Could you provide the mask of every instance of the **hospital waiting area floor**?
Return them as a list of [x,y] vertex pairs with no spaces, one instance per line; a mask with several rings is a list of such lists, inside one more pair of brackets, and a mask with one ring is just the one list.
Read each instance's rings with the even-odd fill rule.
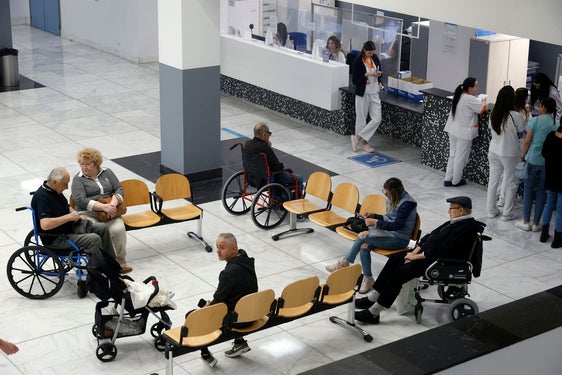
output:
[[[43,86],[0,93],[0,185],[0,258],[4,268],[12,253],[21,247],[32,225],[29,211],[16,212],[14,208],[30,204],[30,193],[39,186],[53,167],[65,166],[73,176],[79,169],[75,154],[83,147],[97,147],[105,157],[103,166],[111,168],[121,180],[136,178],[145,181],[152,191],[158,174],[160,142],[158,63],[134,64],[110,54],[23,25],[13,26],[13,45],[19,52],[19,74]],[[225,144],[241,137],[251,137],[253,126],[259,121],[266,122],[273,133],[271,141],[286,165],[303,174],[316,170],[329,170],[334,186],[344,181],[358,185],[361,199],[369,194],[380,193],[385,179],[399,177],[408,192],[417,200],[423,234],[427,233],[448,219],[448,197],[466,195],[473,199],[473,215],[487,224],[485,233],[494,239],[485,244],[482,275],[469,286],[470,295],[481,311],[489,310],[562,284],[562,252],[538,241],[538,233],[520,231],[512,222],[486,218],[486,189],[473,183],[460,187],[443,187],[443,173],[420,165],[420,149],[377,135],[370,141],[379,153],[398,159],[396,163],[373,167],[354,161],[349,136],[338,135],[228,96],[221,96],[221,139]],[[150,333],[116,340],[118,353],[114,362],[102,363],[95,356],[97,343],[92,334],[96,297],[89,294],[84,300],[77,297],[76,278],[70,276],[56,296],[43,300],[30,300],[15,292],[5,275],[0,278],[0,338],[16,343],[20,350],[13,356],[0,355],[0,374],[165,374],[166,361],[162,353],[155,351]],[[380,325],[361,325],[373,338],[372,343],[328,321],[331,314],[346,318],[347,306],[341,306],[270,328],[247,336],[251,351],[238,358],[226,358],[223,352],[231,347],[228,342],[209,347],[219,362],[212,370],[201,360],[198,351],[174,359],[174,374],[295,374],[315,369],[446,324],[447,306],[426,303],[421,323],[417,323],[412,315],[399,315],[394,307],[382,312]],[[239,246],[254,258],[260,289],[273,289],[278,296],[286,284],[316,274],[323,283],[328,275],[325,266],[343,258],[352,243],[332,231],[304,222],[297,226],[315,226],[314,233],[273,241],[272,235],[288,228],[288,221],[268,232],[255,226],[249,214],[236,217],[226,212],[219,198],[222,181],[212,181],[195,190],[194,199],[204,210],[203,237],[214,246],[218,233],[231,232],[237,237]],[[186,312],[196,307],[200,298],[211,299],[216,288],[219,273],[226,265],[185,234],[196,229],[196,222],[191,221],[127,232],[129,265],[134,269],[130,275],[138,281],[152,275],[159,279],[160,287],[173,292],[177,309],[168,312],[175,327],[182,324]],[[385,257],[372,254],[372,269],[376,276],[385,262]],[[222,147],[223,160],[237,160],[240,152]],[[517,200],[515,212],[521,217],[521,200]],[[223,178],[234,172],[225,167]]]

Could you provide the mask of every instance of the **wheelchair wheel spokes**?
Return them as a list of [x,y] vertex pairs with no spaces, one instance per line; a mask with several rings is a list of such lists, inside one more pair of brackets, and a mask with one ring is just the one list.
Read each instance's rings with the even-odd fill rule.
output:
[[240,171],[230,177],[224,186],[221,195],[224,208],[230,213],[236,215],[246,214],[250,209],[252,199],[252,195],[254,195],[253,189],[249,185],[245,185],[244,180],[244,172]]
[[275,183],[262,187],[256,194],[251,206],[252,219],[256,226],[263,229],[273,228],[281,224],[287,215],[287,211],[283,207],[283,202],[289,198],[289,191],[282,185]]
[[9,281],[12,286],[17,292],[26,297],[32,299],[43,299],[48,298],[56,294],[61,288],[64,282],[64,274],[63,267],[57,255],[50,250],[39,246],[26,246],[14,252],[8,261],[7,266],[7,273]]

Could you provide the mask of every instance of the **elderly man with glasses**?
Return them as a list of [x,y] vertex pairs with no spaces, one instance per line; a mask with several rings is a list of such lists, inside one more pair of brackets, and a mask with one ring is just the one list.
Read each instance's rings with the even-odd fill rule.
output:
[[421,239],[418,246],[412,252],[395,254],[389,258],[374,284],[373,289],[366,297],[356,300],[356,308],[363,309],[355,313],[355,319],[362,322],[378,325],[381,311],[390,307],[398,296],[403,284],[416,277],[422,276],[429,265],[439,258],[458,259],[466,260],[470,255],[477,233],[481,233],[483,229],[483,224],[477,221],[471,216],[472,206],[471,198],[464,196],[448,198],[450,220],[446,222]]
[[275,174],[275,182],[279,183],[285,186],[294,184],[296,179],[302,193],[304,189],[303,180],[303,176],[296,173],[280,172],[281,171],[285,169],[283,163],[279,161],[272,148],[270,138],[272,134],[267,124],[258,121],[254,128],[254,135],[253,139],[247,141],[244,146],[244,150],[250,157],[254,157],[263,152],[267,157],[268,164],[271,172],[279,172]]

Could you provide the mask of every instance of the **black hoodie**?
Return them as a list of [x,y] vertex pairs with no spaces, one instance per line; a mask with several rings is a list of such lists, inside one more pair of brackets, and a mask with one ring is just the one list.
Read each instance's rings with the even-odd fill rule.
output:
[[238,300],[247,295],[258,291],[257,277],[255,272],[254,263],[254,258],[249,258],[244,249],[239,249],[239,255],[228,261],[225,268],[219,275],[219,283],[211,304],[223,302],[227,304],[229,310],[233,310]]

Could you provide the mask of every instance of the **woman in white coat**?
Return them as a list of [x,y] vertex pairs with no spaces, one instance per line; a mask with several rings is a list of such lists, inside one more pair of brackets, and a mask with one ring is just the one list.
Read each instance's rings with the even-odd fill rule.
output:
[[499,92],[490,117],[490,123],[492,138],[490,143],[488,157],[490,170],[487,194],[487,211],[490,218],[496,217],[500,212],[496,206],[498,189],[501,183],[502,173],[504,181],[500,195],[505,198],[502,219],[505,221],[514,219],[512,212],[519,181],[515,175],[514,170],[521,153],[519,140],[525,129],[525,120],[520,112],[516,111],[514,107],[514,90],[512,86],[504,86]]
[[482,101],[475,96],[478,91],[478,81],[472,77],[468,77],[455,89],[451,111],[444,129],[449,134],[449,155],[445,177],[444,186],[458,186],[465,185],[466,181],[462,179],[463,171],[467,163],[471,148],[472,140],[478,136],[478,115],[483,113],[488,109],[485,100]]

